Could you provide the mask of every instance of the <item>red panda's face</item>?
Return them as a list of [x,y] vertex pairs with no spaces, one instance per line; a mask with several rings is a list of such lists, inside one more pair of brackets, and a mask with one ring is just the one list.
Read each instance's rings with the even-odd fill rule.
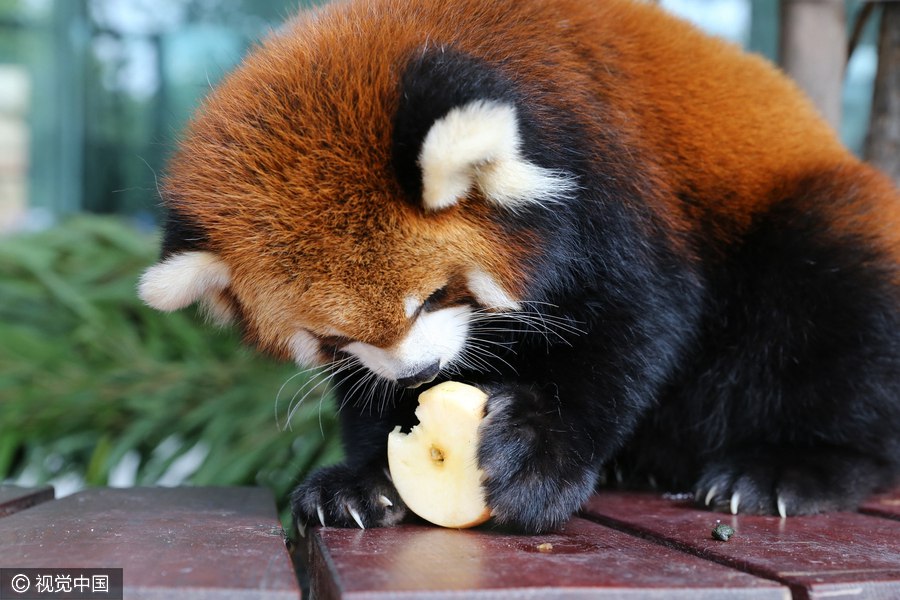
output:
[[270,353],[304,364],[321,364],[352,356],[380,377],[415,386],[465,358],[471,322],[484,313],[518,310],[533,270],[534,232],[513,224],[515,214],[559,201],[573,186],[566,173],[536,165],[522,152],[525,142],[518,102],[508,83],[489,70],[472,77],[483,65],[461,53],[420,49],[387,31],[365,40],[354,25],[336,33],[320,22],[318,31],[290,32],[270,41],[214,94],[194,122],[169,171],[164,194],[170,214],[163,261],[146,271],[139,291],[146,302],[162,310],[175,310],[199,300],[219,322],[238,321],[254,343]]
[[[296,234],[310,237],[310,241],[278,239],[277,243],[297,251],[280,251],[263,242],[262,246],[236,254],[224,250],[220,259],[228,261],[234,306],[225,303],[218,311],[227,317],[239,309],[245,326],[259,345],[277,354],[289,356],[300,364],[322,364],[350,354],[379,376],[403,382],[424,373],[433,375],[459,359],[467,340],[469,322],[475,310],[505,311],[516,308],[519,284],[508,266],[517,262],[515,254],[495,243],[501,232],[476,224],[461,215],[434,215],[409,207],[399,197],[364,197],[354,202],[357,215],[374,208],[364,220],[346,219],[321,206],[318,214],[296,228]],[[244,258],[249,251],[254,259]]]

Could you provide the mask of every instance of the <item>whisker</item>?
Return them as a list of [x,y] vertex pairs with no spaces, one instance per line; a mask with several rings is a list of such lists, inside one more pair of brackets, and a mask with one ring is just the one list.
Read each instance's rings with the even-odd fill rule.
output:
[[471,323],[475,324],[488,322],[494,325],[503,320],[522,325],[535,332],[544,335],[549,343],[549,333],[559,338],[562,342],[569,343],[562,334],[582,335],[586,332],[575,325],[569,320],[554,316],[528,312],[514,311],[492,315],[484,314],[476,315],[471,319]]
[[290,377],[282,384],[277,393],[274,404],[275,418],[276,427],[279,431],[283,431],[279,422],[278,410],[278,406],[281,395],[288,383],[289,383],[296,378],[309,372],[316,368],[307,368],[309,369],[304,369],[296,373]]
[[[351,374],[358,372],[363,367],[359,361],[355,356],[348,356],[341,362],[343,363],[340,368],[335,370],[331,375],[330,379],[334,379],[336,376],[349,370],[355,366],[357,367]],[[324,434],[322,419],[322,406],[324,399],[324,395],[320,400],[318,414],[320,429]],[[336,412],[339,413],[342,406],[338,406]]]
[[474,342],[469,346],[474,350],[473,357],[487,364],[489,368],[495,371],[499,374],[500,372],[489,360],[485,360],[485,357],[496,360],[502,363],[515,373],[517,372],[514,366],[502,357],[486,348],[478,342]]
[[375,376],[373,372],[367,370],[365,366],[361,364],[350,375],[352,378],[362,371],[367,371],[362,377],[358,379],[344,395],[338,410],[339,413],[343,408],[349,404],[356,405],[356,402],[350,402],[355,392],[363,386],[367,384],[371,377]]
[[383,415],[395,394],[397,387],[395,382],[381,378],[378,381],[378,385],[383,385],[382,399],[380,405],[380,415]]
[[[285,421],[288,431],[293,431],[291,423],[294,416],[310,394],[330,380],[332,376],[323,372],[319,372],[315,377],[311,378],[307,384],[300,388],[293,396],[289,405],[288,414]],[[314,382],[316,382],[298,400],[297,398],[304,389]]]
[[364,402],[363,407],[368,409],[369,415],[372,415],[375,410],[377,409],[375,400],[378,388],[383,378],[377,376],[373,373],[368,379],[365,386],[362,391],[364,394]]
[[308,390],[312,385],[314,390],[320,383],[327,379],[329,375],[329,371],[327,367],[315,371],[297,391],[292,395],[291,399],[288,403],[287,412],[288,414],[286,424],[289,428],[290,426],[289,420],[295,409],[295,402],[300,394]]
[[362,398],[362,402],[361,411],[368,409],[368,414],[372,417],[374,406],[374,392],[379,379],[371,370],[364,379],[363,384],[360,388],[360,394]]
[[[515,340],[501,341],[478,337],[470,335],[468,339],[485,344],[499,347],[516,355],[514,348],[517,342]],[[490,330],[479,330],[478,333],[482,333],[482,331],[486,331],[490,332]]]
[[461,367],[467,370],[478,372],[485,372],[491,370],[498,372],[497,369],[470,351],[463,354],[459,357],[454,365],[454,373],[458,374],[462,374],[462,370],[458,367]]
[[[353,357],[347,357],[347,358],[331,363],[321,368],[315,368],[307,369],[300,373],[307,373],[312,370],[318,370],[293,396],[288,406],[288,413],[285,423],[287,430],[292,431],[291,421],[296,413],[309,395],[326,383],[330,382],[335,376],[347,368],[356,359]],[[320,429],[323,430],[321,419],[321,404],[324,399],[324,393],[320,399],[319,411]],[[302,392],[302,397],[298,398]]]

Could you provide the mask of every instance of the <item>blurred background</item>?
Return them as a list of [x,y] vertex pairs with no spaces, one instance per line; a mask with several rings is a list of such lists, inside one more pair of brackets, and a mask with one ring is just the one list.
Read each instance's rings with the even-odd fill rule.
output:
[[[140,271],[156,259],[159,210],[156,183],[187,119],[207,92],[256,43],[301,5],[297,0],[0,0],[0,481],[28,485],[51,482],[62,496],[89,485],[257,484],[272,488],[283,505],[290,488],[311,468],[340,459],[333,410],[316,375],[266,360],[241,347],[233,332],[216,330],[189,311],[172,315],[155,314],[138,303],[133,290]],[[660,0],[666,8],[781,64],[807,88],[853,152],[896,164],[896,153],[876,150],[871,124],[875,80],[897,79],[895,71],[879,75],[879,42],[884,3],[834,0]]]

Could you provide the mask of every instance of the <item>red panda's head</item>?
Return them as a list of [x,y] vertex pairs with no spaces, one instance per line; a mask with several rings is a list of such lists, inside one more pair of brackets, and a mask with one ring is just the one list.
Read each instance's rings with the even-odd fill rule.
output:
[[521,216],[565,201],[575,184],[570,174],[536,159],[531,147],[542,142],[519,86],[483,57],[435,43],[414,19],[392,19],[361,7],[330,10],[303,19],[262,47],[207,100],[173,161],[162,193],[169,213],[162,260],[143,275],[139,295],[153,307],[170,312],[200,301],[218,322],[238,321],[252,342],[272,354],[304,364],[323,364],[349,354],[383,378],[415,386],[458,361],[466,348],[471,320],[481,313],[518,310],[536,268],[536,233]]

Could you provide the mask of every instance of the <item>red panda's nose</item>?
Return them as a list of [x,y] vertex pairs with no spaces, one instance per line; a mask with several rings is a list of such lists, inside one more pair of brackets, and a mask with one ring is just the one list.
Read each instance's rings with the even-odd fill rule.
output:
[[436,360],[417,373],[410,376],[398,378],[396,383],[408,388],[415,388],[423,384],[428,383],[434,380],[440,370],[440,360]]

